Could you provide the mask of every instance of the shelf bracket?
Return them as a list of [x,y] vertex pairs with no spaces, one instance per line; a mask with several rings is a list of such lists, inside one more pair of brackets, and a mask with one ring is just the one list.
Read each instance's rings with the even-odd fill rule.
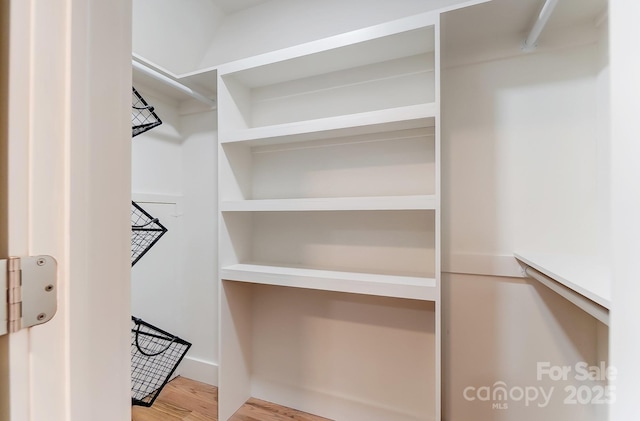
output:
[[57,262],[53,257],[44,255],[22,258],[16,257],[0,260],[0,287],[6,291],[5,298],[0,301],[0,315],[5,318],[0,322],[0,335],[16,332],[22,329],[45,323],[52,319],[57,310]]

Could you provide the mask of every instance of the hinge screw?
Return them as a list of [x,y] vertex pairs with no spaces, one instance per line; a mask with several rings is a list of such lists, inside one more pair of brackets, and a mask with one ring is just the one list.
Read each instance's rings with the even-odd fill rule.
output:
[[38,258],[37,260],[37,264],[38,266],[42,266],[45,265],[46,261],[44,258]]
[[50,292],[54,289],[54,286],[50,284],[45,287],[45,291]]
[[46,318],[46,314],[44,313],[40,313],[39,315],[38,313],[37,320],[40,321],[41,321],[45,319]]

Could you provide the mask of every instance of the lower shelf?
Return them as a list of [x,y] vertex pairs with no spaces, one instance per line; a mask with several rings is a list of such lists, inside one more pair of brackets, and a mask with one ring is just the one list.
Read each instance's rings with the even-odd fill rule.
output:
[[292,287],[351,293],[431,301],[436,301],[438,296],[436,278],[385,275],[366,273],[347,272],[261,265],[251,264],[236,264],[222,268],[220,276],[223,280]]
[[352,210],[356,211],[379,210],[436,210],[436,201],[434,195],[409,195],[404,196],[345,197],[319,198],[277,199],[222,201],[220,207],[222,212],[237,211],[347,211]]

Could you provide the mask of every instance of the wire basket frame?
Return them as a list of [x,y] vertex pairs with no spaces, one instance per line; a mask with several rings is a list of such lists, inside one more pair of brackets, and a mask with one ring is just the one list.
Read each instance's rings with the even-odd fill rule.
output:
[[136,317],[132,317],[131,360],[132,386],[132,405],[151,406],[166,384],[190,348],[192,344],[178,337],[156,327]]
[[135,265],[155,244],[168,230],[160,223],[158,219],[153,217],[136,203],[132,201],[131,216],[132,233],[131,242],[131,266]]
[[155,112],[153,106],[149,105],[133,86],[132,89],[132,138],[138,135],[162,124],[161,120]]

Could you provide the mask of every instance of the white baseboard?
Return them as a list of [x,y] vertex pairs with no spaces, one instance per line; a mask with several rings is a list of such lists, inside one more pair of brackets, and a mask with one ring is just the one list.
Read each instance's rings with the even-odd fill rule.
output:
[[338,393],[334,394],[316,390],[284,384],[267,380],[254,378],[251,387],[251,397],[272,402],[302,411],[335,420],[362,421],[435,421],[434,415],[411,412],[406,408],[401,406],[395,407],[385,407],[374,401],[363,400],[352,396],[342,396]]
[[215,363],[186,356],[180,364],[176,371],[178,375],[194,380],[214,386],[218,386],[218,365]]

